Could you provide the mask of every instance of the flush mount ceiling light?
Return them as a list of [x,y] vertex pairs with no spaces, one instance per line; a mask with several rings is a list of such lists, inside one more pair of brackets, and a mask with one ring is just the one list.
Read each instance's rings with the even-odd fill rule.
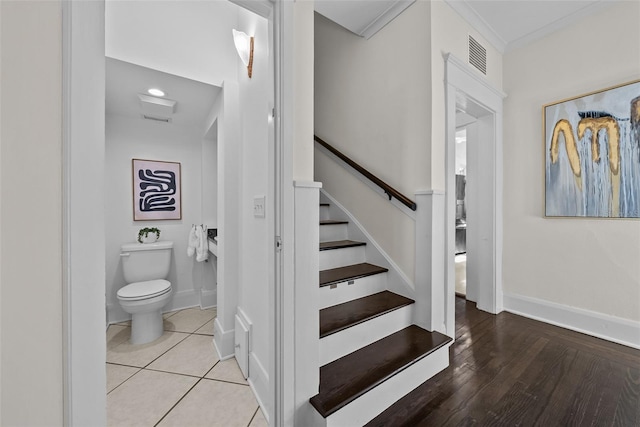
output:
[[149,88],[147,92],[151,95],[161,97],[165,96],[165,92],[160,89],[156,88]]
[[253,77],[252,76],[253,53],[254,43],[254,37],[251,37],[244,33],[234,29],[232,30],[234,41],[234,43],[239,56],[245,66],[247,66],[248,74],[249,78]]

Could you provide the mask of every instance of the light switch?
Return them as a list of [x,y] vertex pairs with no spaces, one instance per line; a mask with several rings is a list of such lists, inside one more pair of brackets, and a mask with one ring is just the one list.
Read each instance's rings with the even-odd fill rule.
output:
[[265,196],[257,196],[255,197],[254,198],[254,203],[253,207],[254,217],[258,217],[263,218],[265,217]]

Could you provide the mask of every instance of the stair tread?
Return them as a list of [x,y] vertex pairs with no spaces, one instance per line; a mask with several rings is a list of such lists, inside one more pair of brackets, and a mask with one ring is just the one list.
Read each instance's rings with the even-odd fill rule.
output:
[[429,332],[415,325],[412,325],[319,368],[320,378],[319,393],[310,399],[310,402],[323,417],[327,417],[365,393],[451,341],[451,338],[436,332]]
[[319,246],[319,251],[338,249],[352,247],[363,246],[367,243],[358,241],[346,240],[340,240],[338,241],[321,242]]
[[361,263],[352,265],[319,271],[319,283],[321,287],[343,282],[348,280],[352,280],[377,274],[383,273],[388,271],[389,269],[368,263]]
[[340,220],[320,220],[320,225],[331,225],[348,224],[348,221]]
[[320,310],[320,338],[322,338],[390,312],[414,303],[413,300],[389,291],[383,291],[371,295],[326,308]]

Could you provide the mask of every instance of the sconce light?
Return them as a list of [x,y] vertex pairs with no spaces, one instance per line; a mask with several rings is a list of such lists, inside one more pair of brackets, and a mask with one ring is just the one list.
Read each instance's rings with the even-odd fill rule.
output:
[[243,32],[237,31],[234,29],[232,30],[234,41],[234,43],[239,56],[242,61],[247,68],[249,78],[253,77],[252,76],[253,53],[254,43],[254,37],[249,36]]

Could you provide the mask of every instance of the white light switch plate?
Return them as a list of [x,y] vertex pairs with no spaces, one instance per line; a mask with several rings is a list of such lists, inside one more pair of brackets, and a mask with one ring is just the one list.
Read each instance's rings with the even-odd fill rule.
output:
[[265,196],[256,196],[258,197],[254,197],[254,203],[253,207],[254,217],[258,217],[263,218],[265,217]]

